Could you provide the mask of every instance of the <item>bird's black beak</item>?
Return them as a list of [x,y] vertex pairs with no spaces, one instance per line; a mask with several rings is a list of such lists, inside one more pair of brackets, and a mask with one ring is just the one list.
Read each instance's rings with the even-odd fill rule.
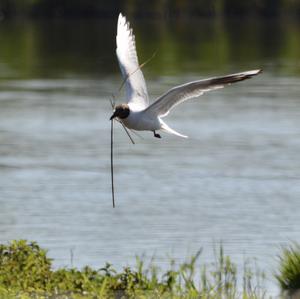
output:
[[110,118],[110,120],[112,120],[117,116],[116,112],[116,110]]

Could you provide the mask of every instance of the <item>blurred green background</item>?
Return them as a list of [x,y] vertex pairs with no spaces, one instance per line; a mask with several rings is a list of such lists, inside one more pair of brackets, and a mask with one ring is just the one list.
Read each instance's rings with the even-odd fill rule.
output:
[[0,0],[0,79],[49,77],[81,75],[86,76],[106,76],[110,74],[120,74],[114,52],[115,46],[116,22],[118,14],[122,12],[128,17],[134,29],[140,61],[145,61],[157,50],[158,54],[144,70],[148,78],[166,74],[173,75],[183,72],[198,73],[201,69],[206,75],[210,73],[234,71],[241,68],[260,67],[275,72],[282,72],[299,75],[300,43],[300,25],[300,0],[160,0],[147,1],[135,0]]
[[0,14],[1,18],[8,18],[17,16],[28,17],[108,17],[115,16],[121,11],[128,15],[155,17],[159,18],[166,17],[214,16],[263,16],[272,17],[291,16],[300,17],[300,0],[249,0],[245,1],[241,0],[154,0],[150,1],[134,0],[113,0],[109,1],[97,0],[0,0]]
[[[263,68],[265,72],[274,74],[295,75],[300,76],[300,27],[297,21],[293,20],[263,19],[258,20],[248,19],[244,20],[232,19],[212,19],[172,20],[168,21],[130,18],[136,37],[138,55],[141,62],[145,61],[156,51],[156,56],[146,66],[143,71],[147,80],[152,79],[158,80],[165,76],[175,76],[184,74],[199,77],[238,71],[242,69]],[[39,78],[107,78],[114,75],[116,80],[120,80],[120,73],[115,52],[115,39],[117,27],[117,17],[93,20],[87,19],[66,20],[62,19],[48,20],[14,19],[1,22],[0,31],[0,80]],[[107,86],[108,92],[113,87]]]

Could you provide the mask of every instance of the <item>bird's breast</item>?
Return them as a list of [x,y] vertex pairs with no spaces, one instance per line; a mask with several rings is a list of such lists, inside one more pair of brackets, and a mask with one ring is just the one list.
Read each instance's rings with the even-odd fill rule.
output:
[[147,115],[147,114],[142,111],[138,112],[133,112],[131,111],[128,117],[122,120],[123,123],[127,128],[135,130],[149,130],[151,131],[160,129],[160,123],[158,118],[154,118]]

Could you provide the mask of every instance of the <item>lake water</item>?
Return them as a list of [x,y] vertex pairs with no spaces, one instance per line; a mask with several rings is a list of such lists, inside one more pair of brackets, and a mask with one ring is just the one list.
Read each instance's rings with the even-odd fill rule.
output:
[[[2,22],[0,29],[0,241],[5,242],[14,239],[34,240],[47,249],[56,266],[71,266],[71,251],[74,266],[81,267],[87,264],[101,268],[107,260],[119,269],[123,266],[135,264],[135,255],[155,256],[157,263],[163,268],[168,265],[171,257],[180,263],[202,247],[204,251],[200,261],[213,262],[213,247],[222,241],[226,252],[241,266],[247,258],[256,258],[260,268],[271,274],[277,264],[276,256],[280,251],[280,246],[300,239],[300,25],[292,22],[226,21],[133,21],[140,61],[145,61],[157,50],[155,58],[143,68],[152,100],[175,85],[202,78],[263,67],[264,73],[252,79],[208,94],[175,109],[165,120],[174,129],[190,137],[183,139],[162,133],[162,140],[157,139],[150,133],[142,133],[142,138],[133,136],[137,144],[132,145],[120,126],[115,126],[115,172],[116,208],[112,209],[110,178],[110,122],[111,108],[108,100],[111,93],[116,93],[122,81],[115,56],[116,19],[103,21]],[[123,102],[122,93],[116,97]]]

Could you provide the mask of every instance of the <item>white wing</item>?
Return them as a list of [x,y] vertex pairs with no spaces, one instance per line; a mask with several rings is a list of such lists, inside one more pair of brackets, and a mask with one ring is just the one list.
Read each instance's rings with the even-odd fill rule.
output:
[[196,81],[177,86],[171,89],[160,97],[152,104],[145,110],[145,112],[153,115],[163,117],[167,115],[173,107],[189,99],[200,96],[206,92],[213,90],[222,88],[226,85],[240,81],[250,78],[255,75],[259,74],[262,70],[253,70],[229,75],[221,77],[217,77],[201,80]]
[[116,40],[117,47],[116,52],[123,77],[124,81],[125,79],[126,93],[128,103],[134,105],[138,109],[145,109],[149,105],[149,101],[148,96],[146,85],[143,74],[139,67],[135,44],[135,37],[130,26],[129,22],[127,22],[125,17],[120,13],[118,20],[118,24]]

